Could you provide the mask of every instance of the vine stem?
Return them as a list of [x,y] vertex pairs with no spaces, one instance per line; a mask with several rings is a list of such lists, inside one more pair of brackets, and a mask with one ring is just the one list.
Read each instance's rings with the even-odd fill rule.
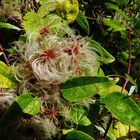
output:
[[9,62],[7,57],[1,44],[0,45],[0,50],[3,54],[3,56],[7,65],[10,66]]
[[[128,64],[127,73],[129,76],[131,69],[131,35],[132,29],[130,28],[127,29],[128,33]],[[129,79],[125,78],[125,81],[122,87],[121,93],[122,91],[123,93],[124,88],[125,89],[128,82],[128,80]]]
[[112,122],[112,116],[110,116],[109,123],[108,121],[107,127],[104,134],[104,138],[105,140],[109,129]]

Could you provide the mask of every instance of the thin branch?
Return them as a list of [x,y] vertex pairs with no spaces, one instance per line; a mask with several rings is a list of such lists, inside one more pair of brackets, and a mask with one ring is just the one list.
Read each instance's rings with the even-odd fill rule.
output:
[[126,77],[121,75],[115,74],[110,74],[112,75],[108,75],[106,76],[113,77],[119,77],[125,79]]
[[108,131],[112,122],[112,116],[110,116],[109,123],[108,121],[107,127],[104,134],[104,140],[106,138]]
[[2,46],[1,45],[0,43],[0,51],[3,52],[3,56],[7,65],[10,66],[8,59],[6,55]]
[[[128,33],[128,64],[127,73],[129,76],[131,69],[131,35],[132,29],[130,28],[127,29]],[[125,89],[128,82],[128,80],[129,79],[125,78],[125,81],[122,87],[122,93],[124,89]]]

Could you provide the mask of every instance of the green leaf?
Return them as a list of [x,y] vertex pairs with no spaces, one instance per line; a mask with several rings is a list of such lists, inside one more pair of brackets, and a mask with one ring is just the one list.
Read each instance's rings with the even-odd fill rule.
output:
[[[108,137],[112,140],[116,140],[115,136],[110,132],[110,129],[107,134]],[[103,129],[103,127],[95,125],[96,128],[104,134],[105,133],[105,129]]]
[[140,109],[136,104],[130,97],[126,96],[119,92],[113,92],[109,94],[103,98],[101,98],[101,102],[104,103],[107,109],[116,116],[116,118],[120,120],[122,122],[128,125],[133,126],[137,129],[138,132],[140,132]]
[[41,18],[37,13],[33,12],[29,12],[26,14],[25,15],[23,18],[23,25],[25,30],[27,34],[38,31],[40,26]]
[[18,84],[16,83],[10,79],[2,75],[0,75],[0,88],[17,88]]
[[[122,91],[122,87],[121,87],[117,85],[114,85],[108,88],[106,88],[98,92],[98,94],[102,97],[107,95],[113,92],[121,92]],[[123,94],[126,95],[129,93],[125,90],[123,90]]]
[[33,98],[33,95],[30,93],[25,93],[23,94],[17,98],[17,101],[16,101],[22,110],[24,114],[25,113],[33,116],[35,115],[39,112],[40,108],[40,100],[36,99],[38,98]]
[[15,78],[12,70],[10,66],[8,66],[4,63],[1,61],[0,62],[0,80],[1,78],[0,83],[0,88],[16,88],[17,87],[19,83],[17,82]]
[[4,62],[0,61],[0,74],[5,76],[10,77],[10,75],[13,75],[13,71],[12,71],[11,67],[7,66]]
[[124,5],[126,6],[128,4],[129,0],[113,0],[111,1],[115,2],[121,6],[125,6]]
[[57,4],[56,8],[56,12],[55,13],[59,15],[61,18],[65,19],[68,23],[72,23],[76,18],[79,12],[78,0],[56,0],[56,6]]
[[113,30],[113,32],[122,31],[126,30],[126,28],[123,24],[122,25],[120,21],[116,19],[104,18],[103,19],[103,23],[111,28],[107,29],[110,31]]
[[8,110],[0,120],[0,138],[3,139],[4,139],[5,133],[8,127],[9,126],[15,122],[18,121],[19,117],[20,119],[23,114],[21,109],[17,103],[18,102],[14,102],[9,108]]
[[108,52],[97,42],[89,38],[88,37],[89,44],[90,42],[89,46],[95,51],[96,51],[96,52],[98,55],[97,59],[103,63],[111,63],[116,60],[115,59],[109,52]]
[[23,18],[24,18],[23,23],[26,33],[30,36],[30,38],[36,39],[35,38],[39,37],[40,33],[40,30],[45,27],[49,27],[49,33],[56,34],[62,36],[65,34],[69,34],[68,35],[72,34],[72,31],[68,25],[68,23],[67,22],[62,20],[62,18],[55,14],[50,14],[43,18],[39,13],[32,12],[28,12]]
[[80,125],[87,126],[91,124],[90,120],[88,118],[85,114],[85,110],[83,108],[73,107],[70,112],[70,116],[72,120],[75,124]]
[[4,139],[3,138],[5,133],[8,127],[9,126],[13,123],[19,120],[25,113],[33,116],[37,114],[39,112],[40,108],[40,101],[37,99],[33,97],[31,93],[23,93],[23,94],[19,96],[15,102],[10,106],[8,110],[1,119],[0,122],[0,138]]
[[16,26],[9,23],[0,22],[0,28],[10,29],[19,30],[17,31],[22,30]]
[[118,13],[127,20],[131,20],[130,19],[126,14],[125,12],[121,10],[118,6],[111,3],[105,3],[105,5],[106,5],[108,9],[112,9],[117,11],[117,13]]
[[138,19],[134,24],[134,28],[139,31],[140,29],[140,19]]
[[88,35],[90,30],[88,22],[85,16],[81,10],[79,10],[79,13],[76,19],[76,22],[80,25],[78,26],[82,27],[83,31],[84,30]]
[[0,57],[3,53],[4,52],[0,52]]
[[81,131],[74,130],[70,132],[69,132],[66,137],[66,140],[94,140],[94,138],[93,138],[87,134]]
[[67,81],[64,83],[60,84],[62,95],[65,99],[70,101],[77,102],[82,100],[86,98],[92,97],[94,95],[98,93],[98,91],[102,90],[104,88],[108,88],[113,85],[118,81],[118,79],[114,79],[116,80],[106,77],[90,76],[84,76],[86,77],[82,76],[84,77],[77,77]]
[[131,75],[125,74],[127,78],[132,84],[136,85],[136,81],[130,76]]

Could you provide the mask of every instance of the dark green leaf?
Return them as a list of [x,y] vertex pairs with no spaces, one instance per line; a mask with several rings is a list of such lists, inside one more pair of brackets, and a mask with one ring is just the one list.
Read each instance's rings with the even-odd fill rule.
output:
[[126,96],[119,92],[113,92],[109,94],[108,95],[101,99],[101,102],[105,104],[107,109],[117,117],[120,121],[136,128],[139,133],[140,131],[140,109],[136,104],[130,97]]
[[89,45],[93,50],[97,52],[98,56],[97,59],[103,63],[111,63],[116,60],[115,59],[109,52],[108,52],[97,42],[89,38],[88,39],[88,40],[90,44]]
[[1,119],[0,122],[0,138],[3,139],[4,139],[4,136],[6,131],[8,127],[9,126],[20,119],[22,117],[23,113],[20,107],[17,102],[14,102],[9,108],[8,110]]
[[85,16],[82,12],[82,11],[79,10],[79,13],[76,19],[77,22],[87,34],[89,34],[89,30],[90,31],[88,22]]
[[94,140],[94,138],[93,138],[87,134],[81,131],[74,130],[70,132],[69,132],[66,137],[66,140]]
[[90,76],[86,76],[84,77],[85,76],[81,77],[74,78],[65,82],[60,85],[61,87],[62,95],[65,99],[70,101],[77,102],[84,99],[92,96],[98,93],[98,91],[104,89],[104,88],[108,88],[113,85],[118,81],[118,79],[114,79],[116,80],[110,78],[110,79],[107,77]]
[[19,96],[15,102],[10,106],[8,110],[4,115],[0,121],[0,138],[3,138],[6,130],[11,124],[15,122],[22,117],[25,113],[30,115],[33,116],[37,114],[39,112],[40,108],[40,101],[38,99],[34,98],[33,97],[31,93],[23,93],[23,94]]
[[130,20],[128,16],[126,15],[124,11],[121,10],[118,6],[111,3],[105,3],[105,5],[106,5],[108,9],[112,9],[117,11],[117,13],[118,13],[127,20]]

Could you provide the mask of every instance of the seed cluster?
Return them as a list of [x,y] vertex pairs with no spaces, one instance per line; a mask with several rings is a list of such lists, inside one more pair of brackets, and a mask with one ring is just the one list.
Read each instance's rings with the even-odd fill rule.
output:
[[[60,83],[64,82],[70,78],[89,75],[94,75],[94,66],[96,63],[96,55],[93,50],[90,49],[89,44],[86,38],[79,36],[74,35],[66,37],[60,37],[56,35],[49,34],[49,28],[43,28],[40,32],[40,37],[33,41],[27,41],[23,46],[19,45],[17,51],[21,57],[17,58],[18,59],[14,65],[14,70],[17,80],[21,82],[20,92],[28,91],[34,93],[41,101],[41,108],[39,113],[34,119],[34,126],[39,127],[39,123],[41,128],[37,128],[39,130],[45,128],[42,132],[37,133],[46,133],[48,138],[51,139],[51,136],[58,134],[61,129],[65,128],[70,127],[66,126],[67,122],[71,123],[70,114],[70,110],[73,104],[65,100],[61,95],[61,90],[59,86]],[[48,121],[50,121],[52,125],[48,125]],[[80,103],[85,105],[85,101]],[[52,128],[53,127],[52,131],[48,131]]]

